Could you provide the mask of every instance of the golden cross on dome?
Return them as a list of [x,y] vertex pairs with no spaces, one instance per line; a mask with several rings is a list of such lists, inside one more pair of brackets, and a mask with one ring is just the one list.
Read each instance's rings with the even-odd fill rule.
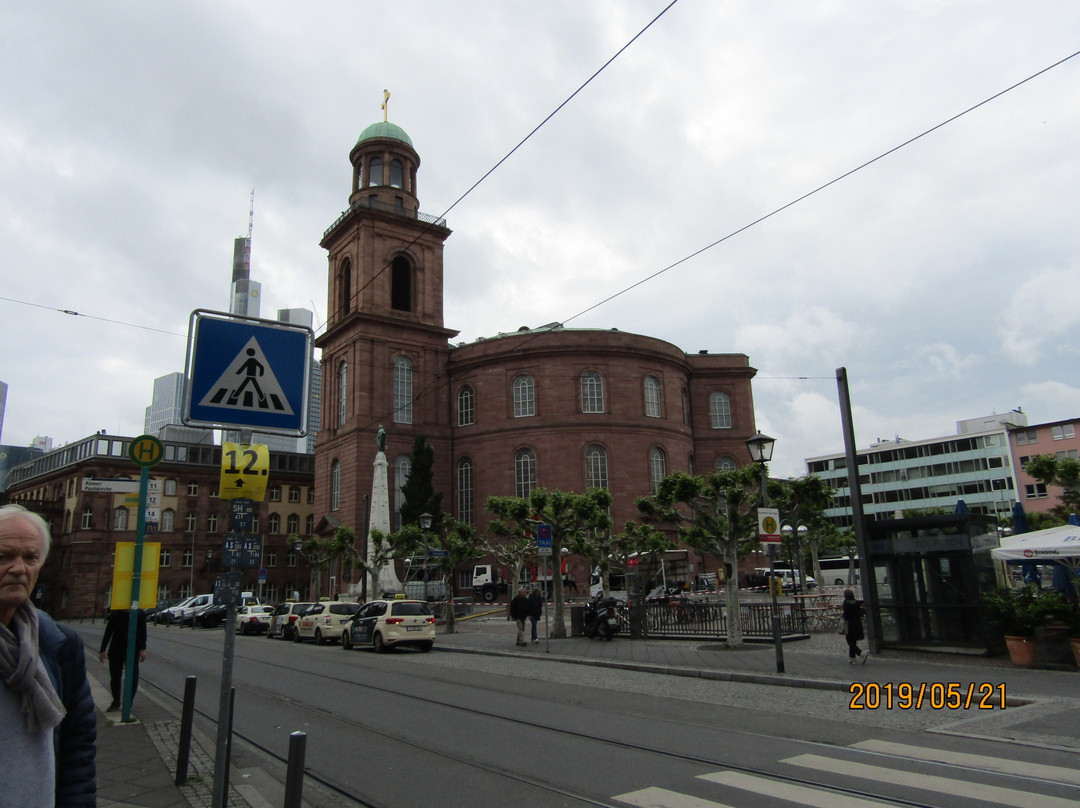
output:
[[384,122],[388,121],[388,103],[391,96],[390,92],[384,88],[383,95],[384,93],[384,100],[380,108],[384,111]]

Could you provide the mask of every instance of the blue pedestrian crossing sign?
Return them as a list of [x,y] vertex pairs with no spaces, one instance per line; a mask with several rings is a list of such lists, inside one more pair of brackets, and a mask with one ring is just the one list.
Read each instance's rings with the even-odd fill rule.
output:
[[298,436],[305,436],[313,335],[311,329],[291,324],[196,309],[191,316],[187,362],[184,423],[191,426],[247,428]]

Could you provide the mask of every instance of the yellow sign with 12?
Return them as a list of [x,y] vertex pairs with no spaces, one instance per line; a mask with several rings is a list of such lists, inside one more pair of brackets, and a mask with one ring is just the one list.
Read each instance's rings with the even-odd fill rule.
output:
[[269,448],[265,445],[222,442],[222,464],[219,497],[224,499],[248,498],[254,501],[264,500],[269,470]]

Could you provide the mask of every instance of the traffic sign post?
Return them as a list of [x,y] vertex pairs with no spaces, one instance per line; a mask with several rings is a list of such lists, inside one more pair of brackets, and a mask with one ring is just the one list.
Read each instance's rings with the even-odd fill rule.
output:
[[537,552],[539,556],[546,557],[552,556],[552,528],[550,524],[540,523],[537,527],[536,538],[537,536]]
[[313,340],[312,329],[288,323],[244,317],[206,310],[195,310],[190,317],[183,419],[185,425],[212,428],[247,428],[299,437],[306,435],[307,410]]

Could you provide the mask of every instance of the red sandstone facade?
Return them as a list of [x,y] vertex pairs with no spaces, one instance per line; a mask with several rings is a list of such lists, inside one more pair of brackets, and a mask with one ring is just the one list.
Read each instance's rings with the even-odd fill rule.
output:
[[[750,460],[744,442],[756,432],[751,383],[755,371],[744,354],[688,354],[660,339],[617,331],[564,329],[557,324],[452,347],[443,319],[443,245],[451,232],[444,223],[418,213],[415,174],[421,160],[402,129],[384,122],[367,128],[349,155],[353,170],[349,209],[325,232],[321,245],[328,250],[328,326],[316,343],[323,351],[323,418],[316,450],[315,515],[324,531],[343,523],[365,533],[377,428],[385,426],[391,492],[402,485],[414,438],[422,434],[435,451],[435,488],[444,493],[443,509],[483,527],[486,520],[483,504],[488,495],[520,495],[533,486],[582,492],[592,485],[605,485],[615,496],[611,514],[617,527],[637,516],[634,500],[651,492],[656,475],[675,471],[706,472],[720,464],[741,465]],[[587,574],[582,560],[570,559],[578,581]]]

